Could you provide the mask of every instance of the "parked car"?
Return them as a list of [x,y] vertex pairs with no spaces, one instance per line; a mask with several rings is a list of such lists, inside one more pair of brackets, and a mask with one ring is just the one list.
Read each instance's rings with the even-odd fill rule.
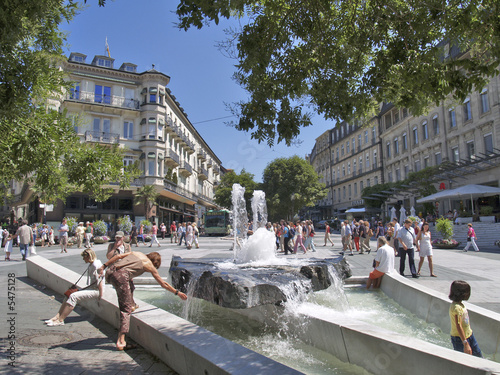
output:
[[329,221],[327,220],[322,220],[320,221],[315,224],[315,228],[318,229],[325,229],[327,221],[328,223]]

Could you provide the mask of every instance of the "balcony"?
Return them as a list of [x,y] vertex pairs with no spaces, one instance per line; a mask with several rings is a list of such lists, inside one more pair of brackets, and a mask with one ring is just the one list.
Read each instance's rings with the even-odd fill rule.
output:
[[179,168],[179,173],[184,176],[187,177],[191,176],[193,172],[192,167],[185,161],[181,161]]
[[212,161],[208,161],[207,164],[207,168],[212,168],[213,164]]
[[167,116],[166,118],[165,131],[167,134],[172,134],[172,135],[176,133],[176,126],[170,116]]
[[165,164],[170,167],[174,168],[180,165],[180,159],[178,154],[174,151],[170,149],[169,148],[166,152],[165,157]]
[[219,175],[220,173],[220,168],[216,165],[213,166],[213,171],[214,175]]
[[112,95],[96,94],[92,92],[84,92],[74,91],[67,94],[65,100],[70,101],[93,104],[98,104],[107,105],[115,107],[123,108],[135,110],[139,110],[140,106],[139,100]]
[[194,200],[195,198],[194,194],[183,188],[176,185],[171,182],[167,181],[164,181],[164,186],[165,190],[167,190],[179,195],[185,197],[189,199]]
[[119,143],[120,135],[116,133],[112,133],[93,131],[86,131],[85,134],[85,141],[88,142],[93,142],[109,144],[117,144]]
[[198,171],[197,169],[198,175],[198,179],[203,180],[207,180],[208,178],[208,173],[207,169],[206,169],[202,167],[198,167]]
[[198,160],[203,161],[205,161],[207,157],[207,155],[205,151],[203,151],[200,147],[197,151]]

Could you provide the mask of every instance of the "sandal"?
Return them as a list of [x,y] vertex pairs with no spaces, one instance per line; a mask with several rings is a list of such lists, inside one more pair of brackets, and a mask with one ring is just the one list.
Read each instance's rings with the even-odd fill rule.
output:
[[429,275],[432,277],[437,277],[437,275],[433,274]]
[[117,346],[117,350],[120,351],[125,351],[135,349],[137,348],[137,345],[129,343],[128,343],[124,346]]

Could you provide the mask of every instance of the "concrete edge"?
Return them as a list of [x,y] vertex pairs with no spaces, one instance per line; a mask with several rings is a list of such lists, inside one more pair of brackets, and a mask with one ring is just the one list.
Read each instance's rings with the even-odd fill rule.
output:
[[[449,306],[451,302],[447,295],[438,292],[422,285],[414,283],[395,272],[385,274],[382,280],[381,289],[386,295],[394,300],[400,305],[427,322],[435,324],[445,332],[450,332]],[[482,350],[488,354],[492,354],[495,360],[499,358],[500,352],[500,314],[467,302],[464,302],[468,310],[472,328]]]
[[[284,365],[212,333],[177,316],[142,301],[136,300],[141,307],[131,317],[129,336],[135,341],[156,356],[179,374],[299,374],[301,373]],[[27,258],[26,263],[28,277],[44,285],[58,293],[63,294],[80,275],[38,255]],[[82,302],[82,305],[114,327],[118,329],[120,316],[116,294],[111,287],[106,286],[103,298],[99,301],[94,300]]]

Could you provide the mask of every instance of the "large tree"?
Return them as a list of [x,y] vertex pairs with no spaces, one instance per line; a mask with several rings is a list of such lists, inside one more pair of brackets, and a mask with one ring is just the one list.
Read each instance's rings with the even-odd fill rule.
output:
[[378,103],[390,102],[399,107],[407,107],[416,115],[423,113],[430,104],[440,102],[451,95],[455,100],[463,100],[468,93],[485,85],[489,77],[498,74],[498,62],[500,55],[500,0],[355,0],[345,1],[311,0],[220,0],[216,1],[196,0],[180,0],[177,10],[180,29],[201,28],[212,21],[218,23],[221,18],[239,18],[244,25],[232,35],[237,61],[235,79],[249,93],[249,100],[235,103],[233,110],[240,120],[235,125],[239,130],[252,131],[253,138],[270,143],[284,141],[288,143],[298,135],[302,127],[311,125],[311,110],[323,115],[326,119],[349,120],[368,116],[376,110]]
[[242,171],[238,174],[231,170],[223,175],[220,182],[215,191],[215,202],[220,206],[228,209],[232,209],[232,190],[233,184],[237,183],[245,188],[244,198],[247,206],[247,212],[251,212],[251,200],[254,192],[258,187],[258,183],[254,181],[254,175],[242,169]]
[[66,80],[64,74],[56,67],[62,57],[65,35],[57,29],[62,22],[70,21],[78,10],[77,3],[72,0],[20,0],[16,1],[0,0],[0,88],[0,186],[4,192],[12,179],[30,183],[43,201],[51,201],[65,197],[73,191],[84,191],[100,201],[106,200],[114,190],[101,186],[117,184],[124,189],[137,174],[136,166],[124,169],[122,151],[117,147],[107,147],[82,143],[75,134],[72,122],[64,113],[49,108],[48,103],[62,96],[71,83]]
[[135,201],[136,205],[142,204],[144,208],[145,214],[145,219],[149,221],[150,214],[154,204],[159,194],[156,189],[154,185],[145,185],[138,189],[135,195]]
[[263,173],[263,178],[262,189],[265,193],[268,207],[268,214],[272,220],[288,219],[291,220],[298,210],[305,206],[314,206],[317,201],[323,198],[328,194],[324,184],[319,182],[319,177],[312,166],[305,160],[297,156],[288,158],[278,158],[268,164]]

